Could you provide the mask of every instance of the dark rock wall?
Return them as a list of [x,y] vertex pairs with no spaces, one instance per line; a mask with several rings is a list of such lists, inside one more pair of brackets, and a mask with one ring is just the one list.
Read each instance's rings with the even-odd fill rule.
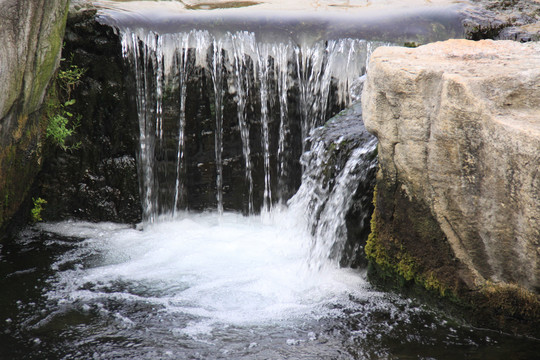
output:
[[121,46],[118,37],[110,27],[101,25],[95,21],[95,10],[71,12],[67,22],[62,67],[76,66],[86,70],[80,83],[72,90],[70,96],[77,101],[69,110],[81,116],[80,124],[75,133],[69,140],[71,144],[81,143],[78,149],[65,151],[59,148],[54,148],[44,165],[40,178],[41,196],[48,202],[42,215],[44,220],[57,220],[71,218],[93,221],[138,222],[141,218],[141,209],[139,197],[135,154],[138,144],[138,131],[136,120],[135,100],[130,97],[133,78],[126,77],[121,56]]

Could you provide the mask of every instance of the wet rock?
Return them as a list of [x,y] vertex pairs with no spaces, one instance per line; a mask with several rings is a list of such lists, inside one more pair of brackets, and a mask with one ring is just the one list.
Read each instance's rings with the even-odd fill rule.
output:
[[75,133],[69,140],[71,144],[81,143],[79,148],[68,151],[54,149],[45,162],[40,178],[41,196],[48,201],[43,214],[43,220],[79,219],[92,221],[137,222],[141,220],[141,209],[135,156],[138,145],[135,102],[129,95],[131,91],[130,79],[124,70],[119,39],[111,27],[100,25],[95,19],[95,10],[77,6],[77,10],[72,7],[67,23],[64,48],[62,56],[66,59],[62,65],[64,67],[73,65],[86,70],[81,82],[72,90],[70,96],[77,101],[70,108],[73,113],[81,116],[80,124]]
[[298,203],[303,204],[298,208],[305,211],[314,240],[312,250],[312,258],[319,260],[333,259],[342,266],[365,267],[367,263],[364,254],[364,248],[370,229],[369,223],[373,209],[372,201],[377,161],[376,139],[366,131],[362,119],[361,103],[356,103],[327,121],[324,126],[314,129],[309,138],[308,144],[311,149],[303,154],[301,162],[305,169],[302,178],[302,184],[297,193],[289,203],[293,208]]
[[438,292],[485,305],[484,296],[489,296],[488,285],[505,289],[517,285],[526,296],[514,296],[517,306],[510,310],[503,303],[489,302],[503,328],[513,321],[538,323],[540,304],[538,296],[540,288],[540,186],[539,179],[540,127],[540,45],[536,43],[521,44],[509,41],[479,41],[451,40],[446,42],[426,45],[416,49],[394,48],[378,48],[371,58],[370,71],[362,99],[366,128],[378,137],[380,170],[377,181],[376,209],[371,246],[368,251],[372,261],[408,280],[413,281]]
[[464,17],[462,22],[465,30],[466,38],[473,40],[489,39],[512,40],[523,42],[534,41],[540,40],[540,1],[536,0],[509,0],[505,1],[493,0],[475,0],[472,6],[468,7],[463,11]]

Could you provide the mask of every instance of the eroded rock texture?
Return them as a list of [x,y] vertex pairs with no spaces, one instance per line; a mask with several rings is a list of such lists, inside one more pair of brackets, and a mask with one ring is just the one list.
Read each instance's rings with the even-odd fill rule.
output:
[[[485,289],[486,284],[516,285],[538,295],[540,288],[540,43],[523,44],[507,41],[485,41],[449,40],[412,49],[389,47],[377,49],[372,56],[362,100],[366,128],[378,137],[380,169],[377,182],[376,214],[370,252],[372,260],[397,272],[408,280],[412,279],[428,288],[460,296],[471,290]],[[538,297],[529,300],[538,305]],[[539,315],[536,309],[532,317]]]
[[43,100],[52,76],[58,66],[69,0],[43,0],[29,1],[3,0],[0,4],[0,90],[0,227],[13,217],[26,195],[40,166],[43,123],[40,119]]

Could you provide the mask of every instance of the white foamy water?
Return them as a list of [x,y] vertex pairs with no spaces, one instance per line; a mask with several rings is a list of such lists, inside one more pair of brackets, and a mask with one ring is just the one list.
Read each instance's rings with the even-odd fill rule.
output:
[[[181,331],[187,332],[209,332],[218,324],[246,325],[265,324],[302,319],[317,319],[332,314],[334,305],[348,303],[350,296],[365,298],[380,295],[369,290],[362,274],[351,269],[325,268],[324,272],[309,270],[308,263],[310,237],[304,230],[307,226],[295,220],[290,211],[285,210],[261,217],[245,217],[229,212],[220,217],[217,213],[185,214],[177,219],[149,225],[142,231],[118,225],[69,222],[42,225],[45,231],[71,237],[79,237],[83,240],[74,244],[74,248],[62,255],[52,266],[58,272],[47,295],[50,300],[63,304],[101,303],[111,300],[126,302],[142,302],[153,305],[158,310],[171,315],[183,314],[193,318]],[[128,316],[120,313],[127,321],[131,321]]]

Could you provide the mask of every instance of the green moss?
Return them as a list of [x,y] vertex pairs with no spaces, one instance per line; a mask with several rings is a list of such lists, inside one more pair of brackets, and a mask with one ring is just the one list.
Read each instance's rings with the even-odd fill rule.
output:
[[371,222],[371,231],[369,235],[366,243],[365,250],[366,256],[368,260],[374,262],[380,266],[384,269],[391,270],[392,267],[388,253],[383,245],[379,242],[378,235],[376,215],[376,211],[374,211],[372,215]]
[[[426,269],[421,260],[417,257],[412,255],[400,241],[394,238],[386,236],[383,242],[379,237],[379,226],[377,214],[377,206],[378,190],[376,185],[374,192],[373,204],[375,208],[371,220],[371,230],[365,248],[366,258],[377,265],[379,275],[389,278],[394,278],[400,286],[413,285],[418,285],[431,292],[438,294],[438,296],[456,298],[455,294],[444,283],[437,275],[435,271],[431,269]],[[413,227],[415,232],[425,237],[433,233],[433,228],[434,224],[428,219],[417,219]]]
[[400,252],[397,257],[398,261],[395,267],[396,272],[401,276],[407,281],[416,280],[418,273],[418,269],[417,260],[405,252]]
[[370,224],[371,230],[366,243],[365,249],[366,256],[368,260],[376,263],[381,266],[385,266],[388,264],[389,260],[386,253],[378,240],[378,232],[376,215],[377,211],[376,206],[377,190],[377,186],[374,186],[373,199],[374,210],[371,217]]
[[498,312],[500,316],[510,316],[522,319],[540,321],[540,299],[537,295],[516,284],[496,284],[489,282],[480,290],[480,296],[477,302],[478,306],[494,309]]
[[422,44],[412,41],[408,42],[405,42],[403,46],[405,47],[414,48],[418,47]]
[[[39,170],[39,163],[40,155],[37,149],[38,128],[34,126],[30,132],[24,131],[19,132],[23,135],[13,144],[3,149],[0,153],[0,199],[2,199],[2,203],[0,207],[0,228],[11,218],[25,198],[35,175]],[[27,123],[38,123],[33,119],[29,119]],[[18,123],[26,125],[27,121],[21,121]]]
[[433,271],[428,272],[428,273],[421,277],[422,281],[421,280],[421,285],[428,290],[436,292],[442,297],[449,297],[456,301],[457,297],[456,294],[449,290],[448,287],[443,284],[437,277]]

